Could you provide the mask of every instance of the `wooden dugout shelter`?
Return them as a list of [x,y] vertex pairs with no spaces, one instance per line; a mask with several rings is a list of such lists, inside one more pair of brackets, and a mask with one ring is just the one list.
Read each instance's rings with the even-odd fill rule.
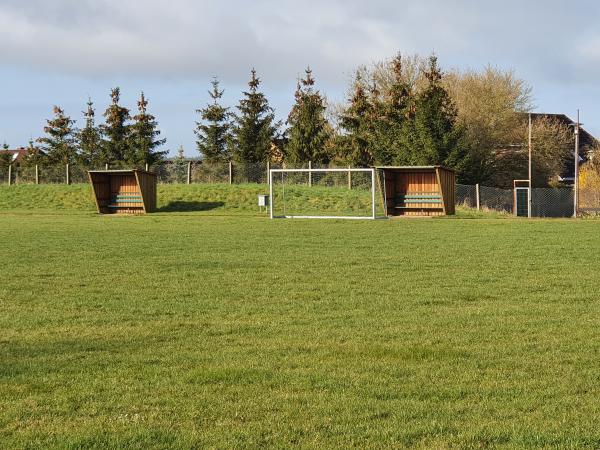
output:
[[99,214],[140,214],[154,212],[156,208],[157,197],[156,188],[156,173],[134,169],[132,170],[109,170],[89,171],[88,175],[92,187]]
[[394,167],[376,167],[382,174],[384,199],[386,207],[386,213],[387,217],[402,216],[430,216],[451,215],[455,214],[455,171],[439,166],[396,166]]

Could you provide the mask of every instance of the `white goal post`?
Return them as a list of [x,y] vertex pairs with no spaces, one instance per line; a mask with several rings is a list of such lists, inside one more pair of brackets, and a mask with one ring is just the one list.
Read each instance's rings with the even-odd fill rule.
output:
[[343,219],[377,219],[376,199],[377,186],[376,179],[377,173],[375,168],[338,168],[316,169],[273,169],[269,170],[270,218]]

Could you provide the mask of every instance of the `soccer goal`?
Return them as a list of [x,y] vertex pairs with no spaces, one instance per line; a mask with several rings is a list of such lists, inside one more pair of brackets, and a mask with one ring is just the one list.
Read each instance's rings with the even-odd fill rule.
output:
[[379,204],[383,198],[376,169],[368,168],[342,168],[330,169],[272,169],[269,174],[270,192],[270,218],[312,218],[335,219],[375,219],[384,215],[384,206]]

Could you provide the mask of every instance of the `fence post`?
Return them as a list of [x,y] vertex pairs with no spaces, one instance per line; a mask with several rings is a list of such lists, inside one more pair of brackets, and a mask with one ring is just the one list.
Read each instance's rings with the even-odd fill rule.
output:
[[[352,188],[352,173],[349,169],[348,173],[348,189],[351,190]],[[348,169],[352,168],[349,166],[348,166]]]
[[12,183],[12,164],[9,164],[8,169],[8,185],[10,186]]
[[232,184],[232,178],[233,172],[232,161],[229,161],[229,184]]
[[267,161],[267,184],[270,185],[270,161]]
[[476,207],[479,212],[480,210],[480,186],[478,182],[475,186],[476,188]]
[[188,185],[191,184],[191,168],[192,162],[190,161],[188,161],[187,168],[187,183]]
[[309,178],[308,183],[309,187],[312,187],[312,171],[311,173],[312,167],[312,161],[310,161],[308,162],[309,174]]
[[37,164],[35,166],[35,184],[38,185],[39,183],[39,168]]
[[70,183],[70,166],[68,162],[66,165],[66,184],[69,185]]

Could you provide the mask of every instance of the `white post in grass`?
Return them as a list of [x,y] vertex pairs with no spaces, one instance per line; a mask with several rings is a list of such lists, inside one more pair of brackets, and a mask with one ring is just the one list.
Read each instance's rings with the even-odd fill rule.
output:
[[312,161],[309,161],[308,164],[309,171],[308,174],[308,186],[311,187],[312,187]]
[[580,125],[579,110],[577,110],[577,121],[575,125],[575,150],[574,154],[575,158],[574,165],[574,208],[573,217],[577,218],[578,211],[579,195],[579,148],[580,136],[579,138]]
[[229,161],[229,184],[232,184],[232,173],[233,175],[232,161]]
[[39,183],[39,168],[37,164],[35,166],[35,184],[38,185]]
[[270,185],[270,161],[267,161],[267,181]]
[[532,195],[531,197],[532,189],[532,116],[529,112],[528,119],[528,179],[529,183],[528,194],[528,218],[532,218]]
[[67,185],[71,184],[70,183],[70,172],[69,163],[67,163],[66,166],[66,176],[65,180]]
[[[349,170],[348,173],[348,189],[351,190],[352,188],[352,172]],[[349,169],[351,168],[352,167],[348,166]]]
[[478,182],[476,185],[476,207],[479,212],[480,210],[480,186]]
[[270,219],[273,219],[273,172],[269,170],[269,203],[270,215]]
[[12,183],[12,164],[9,164],[8,169],[8,185],[10,186]]
[[376,190],[375,179],[375,169],[371,169],[372,177],[371,183],[372,195],[372,218],[375,219],[376,217],[376,208],[375,199],[376,195],[375,194]]
[[191,161],[188,161],[187,168],[187,183],[188,185],[191,184]]

